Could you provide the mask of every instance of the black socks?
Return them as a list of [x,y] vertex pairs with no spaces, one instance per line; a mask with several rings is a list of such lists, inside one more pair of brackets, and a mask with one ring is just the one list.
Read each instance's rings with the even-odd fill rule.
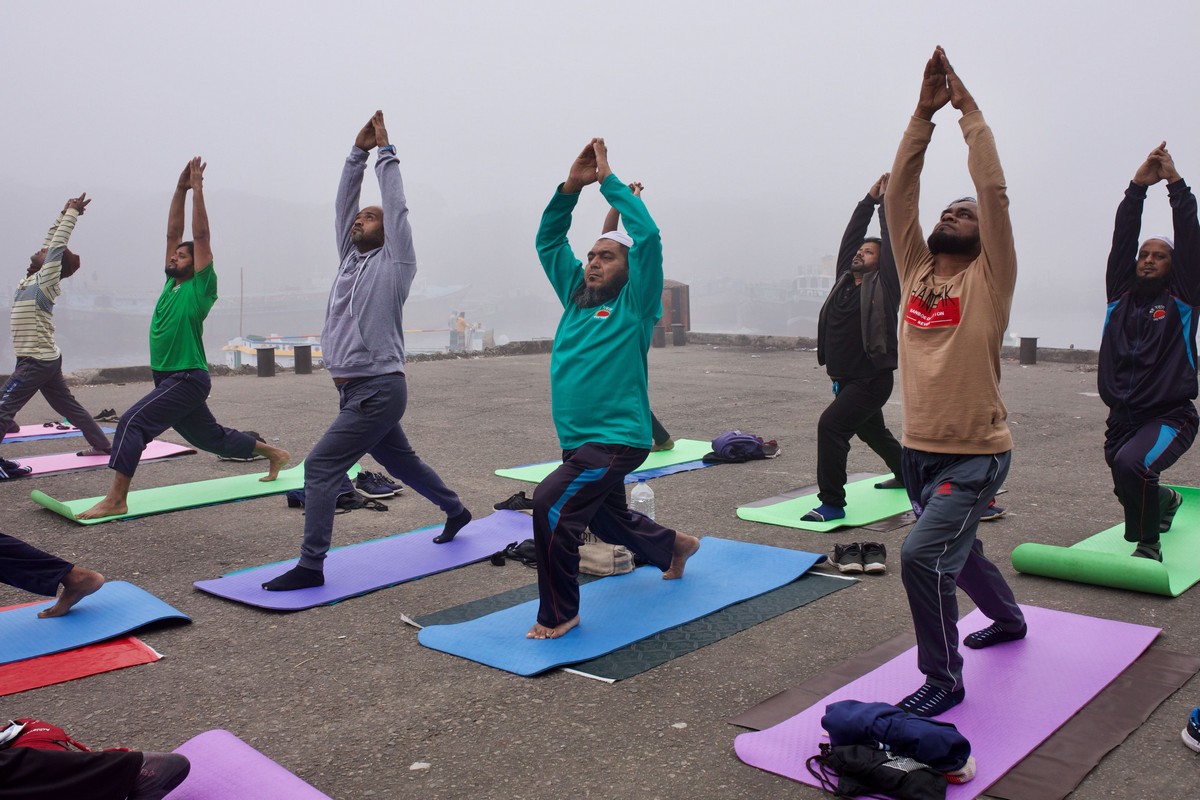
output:
[[261,585],[264,590],[271,591],[288,591],[306,588],[318,587],[324,585],[323,571],[307,568],[297,565],[287,572]]
[[464,507],[462,511],[452,517],[447,518],[443,531],[436,537],[432,541],[439,544],[451,542],[459,531],[471,521],[472,517],[469,511]]

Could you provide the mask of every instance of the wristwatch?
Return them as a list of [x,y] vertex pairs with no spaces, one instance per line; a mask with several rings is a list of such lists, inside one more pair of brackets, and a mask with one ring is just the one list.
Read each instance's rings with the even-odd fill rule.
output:
[[389,153],[394,156],[396,151],[395,152],[395,147],[393,144],[389,144],[378,148],[379,154]]

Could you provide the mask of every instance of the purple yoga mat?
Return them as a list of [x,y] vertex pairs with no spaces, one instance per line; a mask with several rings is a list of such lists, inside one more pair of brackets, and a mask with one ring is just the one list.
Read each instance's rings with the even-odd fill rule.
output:
[[284,592],[270,592],[261,588],[261,584],[286,571],[297,563],[295,559],[234,572],[217,579],[198,581],[193,584],[203,591],[228,599],[265,609],[295,611],[330,603],[486,559],[511,543],[532,537],[532,517],[519,511],[502,510],[471,522],[450,542],[436,545],[431,539],[442,529],[440,525],[330,550],[324,566],[325,584],[320,587]]
[[[948,786],[947,799],[962,800],[978,796],[1062,725],[1132,663],[1153,641],[1160,629],[1022,605],[1030,629],[1026,639],[981,650],[963,649],[966,701],[937,719],[954,724],[971,743],[977,766],[976,778],[967,784]],[[913,648],[833,693],[805,711],[767,730],[742,734],[735,738],[735,752],[744,763],[814,786],[818,785],[805,766],[806,758],[819,753],[819,743],[828,740],[819,723],[829,703],[849,698],[871,702],[895,702],[923,684]],[[960,635],[985,627],[990,621],[977,610],[960,621]]]
[[211,730],[193,737],[174,751],[189,758],[192,767],[185,781],[166,796],[166,800],[290,800],[332,800],[329,796],[319,791],[226,730]]
[[[33,470],[31,474],[38,475],[68,472],[108,466],[109,455],[80,456],[73,452],[47,455],[26,457],[15,459],[21,466],[30,466]],[[140,458],[141,462],[190,454],[195,454],[195,450],[187,446],[153,439],[145,448]]]

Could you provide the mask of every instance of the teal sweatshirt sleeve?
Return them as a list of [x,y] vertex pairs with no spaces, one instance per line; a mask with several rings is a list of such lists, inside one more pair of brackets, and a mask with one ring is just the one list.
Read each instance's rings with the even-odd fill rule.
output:
[[601,191],[610,206],[619,212],[627,232],[635,242],[629,253],[629,278],[628,289],[636,301],[642,317],[656,320],[662,316],[661,298],[663,289],[663,256],[660,232],[641,198],[634,195],[627,185],[611,173],[601,184]]
[[560,184],[543,213],[536,239],[536,246],[541,264],[561,303],[566,307],[574,290],[582,280],[582,264],[571,250],[567,235],[571,224],[572,213],[579,199],[579,194],[562,193]]

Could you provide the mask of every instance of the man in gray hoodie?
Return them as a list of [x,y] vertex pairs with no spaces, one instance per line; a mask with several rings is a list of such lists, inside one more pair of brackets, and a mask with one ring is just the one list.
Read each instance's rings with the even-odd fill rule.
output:
[[[335,226],[341,263],[329,296],[322,342],[324,362],[340,394],[340,412],[305,460],[305,524],[299,564],[262,586],[269,591],[285,591],[324,585],[323,563],[331,542],[336,499],[347,471],[365,454],[370,454],[392,475],[441,508],[447,514],[446,526],[434,542],[449,542],[472,517],[459,498],[413,450],[400,424],[407,402],[402,310],[417,268],[403,184],[394,146],[389,143],[382,112],[378,110],[360,131],[344,168],[337,194]],[[380,185],[383,206],[357,207],[369,150],[379,149],[375,169]]]

